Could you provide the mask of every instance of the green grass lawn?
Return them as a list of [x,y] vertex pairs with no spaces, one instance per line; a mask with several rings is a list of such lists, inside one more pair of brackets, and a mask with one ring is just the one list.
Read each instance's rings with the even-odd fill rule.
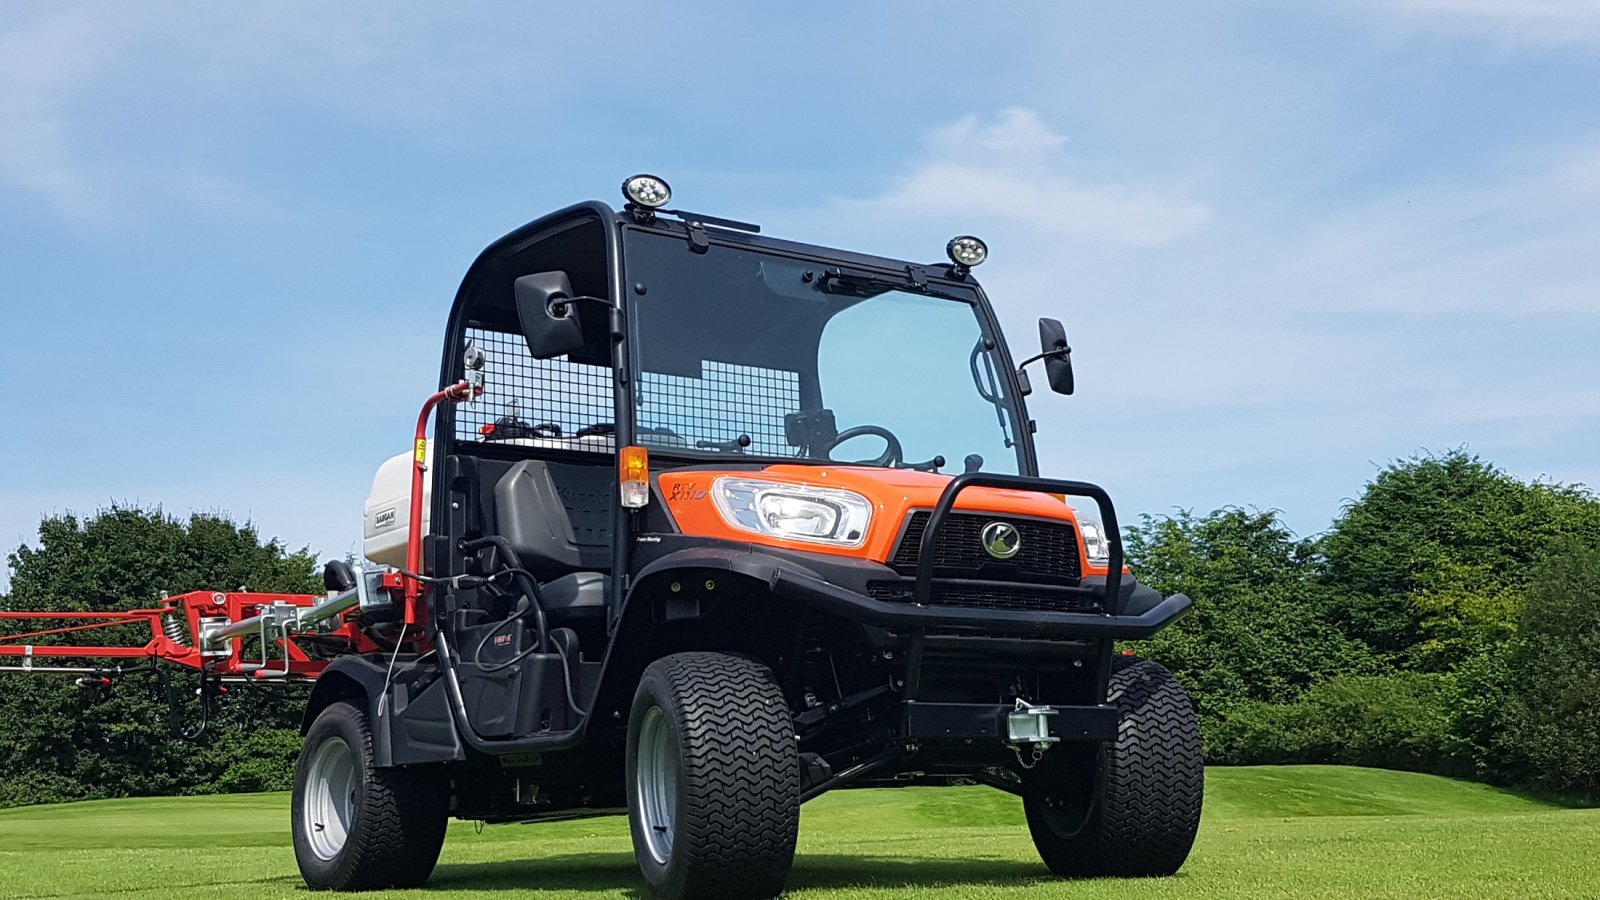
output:
[[[1017,800],[982,788],[844,792],[828,795],[804,808],[801,843],[789,895],[798,898],[1434,898],[1600,898],[1600,810],[1568,809],[1469,783],[1416,774],[1334,767],[1209,769],[1206,817],[1199,841],[1183,873],[1171,879],[1067,882],[1049,879],[1031,846]],[[0,897],[227,897],[242,900],[305,895],[289,849],[287,795],[265,795],[108,801],[0,810]],[[497,826],[475,834],[471,823],[454,824],[434,879],[426,890],[362,895],[461,897],[513,892],[532,898],[628,898],[641,896],[624,820],[611,818],[532,826]]]

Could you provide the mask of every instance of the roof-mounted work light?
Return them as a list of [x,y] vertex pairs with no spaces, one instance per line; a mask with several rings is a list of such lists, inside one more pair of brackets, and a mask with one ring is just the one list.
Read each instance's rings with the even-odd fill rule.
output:
[[649,210],[654,210],[664,206],[671,200],[671,188],[665,180],[649,174],[640,174],[628,178],[622,185],[624,195],[630,204]]
[[973,267],[980,264],[986,260],[988,251],[985,243],[977,237],[966,235],[953,238],[947,245],[946,250],[948,256],[955,265],[957,275],[965,275]]

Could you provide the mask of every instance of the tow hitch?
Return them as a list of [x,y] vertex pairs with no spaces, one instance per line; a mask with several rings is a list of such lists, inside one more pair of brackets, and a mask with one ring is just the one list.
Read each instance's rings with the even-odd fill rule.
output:
[[1019,700],[1016,705],[947,703],[908,701],[904,705],[906,719],[903,737],[923,743],[938,744],[989,742],[1045,748],[1062,741],[1083,742],[1104,742],[1117,739],[1118,710],[1110,706],[1035,706]]
[[1032,705],[1018,697],[1015,710],[1008,715],[1007,724],[1009,742],[1015,744],[1049,744],[1057,742],[1061,739],[1051,734],[1049,724],[1049,717],[1056,714],[1056,710],[1048,706]]

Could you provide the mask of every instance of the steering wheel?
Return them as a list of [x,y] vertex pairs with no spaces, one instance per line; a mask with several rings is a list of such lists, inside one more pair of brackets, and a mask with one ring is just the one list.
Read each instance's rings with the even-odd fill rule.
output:
[[875,436],[883,438],[887,444],[883,453],[874,459],[853,461],[861,464],[885,466],[895,466],[903,461],[903,449],[897,437],[885,427],[874,425],[860,425],[843,430],[832,439],[819,448],[828,459],[833,459],[831,452],[834,448],[847,441],[862,436]]

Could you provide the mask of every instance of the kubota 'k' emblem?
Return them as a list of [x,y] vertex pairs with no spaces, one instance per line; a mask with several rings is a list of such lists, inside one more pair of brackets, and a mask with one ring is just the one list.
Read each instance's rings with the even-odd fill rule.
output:
[[1020,531],[1010,523],[997,521],[986,524],[980,535],[982,545],[988,554],[997,559],[1009,559],[1017,555],[1021,548]]

